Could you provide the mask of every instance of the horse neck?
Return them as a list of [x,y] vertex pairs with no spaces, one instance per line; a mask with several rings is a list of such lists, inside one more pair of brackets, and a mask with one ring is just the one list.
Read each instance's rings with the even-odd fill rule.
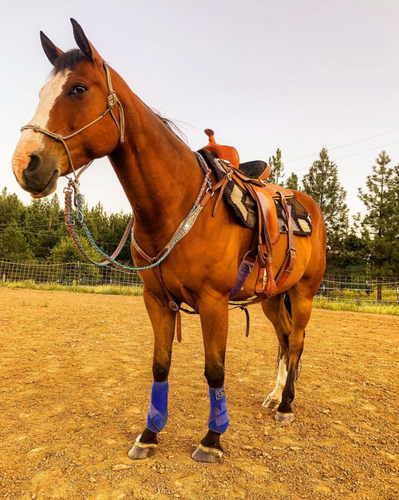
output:
[[110,160],[133,209],[135,220],[135,235],[141,246],[152,255],[160,251],[169,240],[180,223],[188,214],[195,200],[203,180],[203,176],[194,154],[129,88],[117,74],[113,72],[112,77],[117,95],[123,105],[125,116],[125,142],[120,144],[110,156]]

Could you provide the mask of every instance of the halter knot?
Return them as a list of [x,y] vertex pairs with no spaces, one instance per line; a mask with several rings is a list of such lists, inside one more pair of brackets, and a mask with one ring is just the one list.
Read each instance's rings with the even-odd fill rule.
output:
[[62,138],[62,136],[58,134],[54,134],[53,139],[59,142],[61,142]]
[[38,125],[34,125],[33,127],[33,131],[37,133],[40,132],[40,127]]
[[112,91],[108,96],[107,98],[108,108],[112,109],[115,105],[117,101],[116,95],[114,91]]

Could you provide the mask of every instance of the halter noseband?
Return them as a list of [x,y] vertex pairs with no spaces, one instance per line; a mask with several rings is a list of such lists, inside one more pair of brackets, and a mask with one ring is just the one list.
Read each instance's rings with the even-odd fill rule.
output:
[[[82,171],[77,175],[75,170],[70,152],[65,141],[77,135],[91,126],[100,120],[109,113],[117,126],[120,138],[120,142],[124,142],[125,123],[123,107],[116,94],[113,88],[110,72],[107,64],[103,61],[103,65],[106,75],[107,83],[109,91],[109,95],[107,97],[107,109],[97,118],[77,131],[67,136],[62,136],[42,128],[37,125],[26,125],[21,128],[21,132],[28,129],[32,130],[35,132],[44,134],[62,144],[66,152],[76,182],[81,173],[92,163],[90,162],[84,166]],[[119,114],[119,124],[113,112],[114,104],[118,104],[120,113]]]

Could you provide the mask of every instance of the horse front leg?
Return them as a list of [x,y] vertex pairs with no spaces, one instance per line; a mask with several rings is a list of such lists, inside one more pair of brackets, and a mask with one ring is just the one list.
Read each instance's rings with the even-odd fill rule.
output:
[[147,458],[155,454],[156,449],[158,445],[158,433],[165,427],[168,416],[168,377],[171,364],[172,345],[174,336],[175,328],[176,314],[170,309],[166,303],[162,307],[157,301],[154,296],[148,289],[144,288],[144,300],[152,325],[154,332],[153,378],[150,408],[147,417],[147,422],[145,430],[138,436],[135,443],[128,453],[129,457],[134,460]]
[[220,436],[226,431],[229,424],[229,419],[227,411],[226,396],[224,387],[225,371],[225,366],[224,368],[228,326],[228,298],[218,298],[208,299],[211,301],[198,304],[202,327],[205,352],[205,376],[207,380],[209,388],[209,393],[210,411],[208,421],[208,431],[198,447],[192,455],[192,458],[197,461],[211,463],[218,462],[224,453],[220,443]]

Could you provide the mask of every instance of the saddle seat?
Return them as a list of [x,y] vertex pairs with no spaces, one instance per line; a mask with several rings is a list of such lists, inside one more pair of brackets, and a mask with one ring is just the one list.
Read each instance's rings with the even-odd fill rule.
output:
[[230,165],[238,170],[247,178],[260,181],[264,184],[263,188],[274,198],[279,198],[281,192],[287,198],[293,198],[293,192],[289,189],[266,182],[271,172],[270,166],[264,160],[254,160],[242,163],[239,163],[239,155],[235,147],[217,144],[214,137],[214,132],[210,129],[206,129],[205,132],[209,139],[209,144],[201,149],[209,151],[214,156],[222,161],[226,166],[230,166]]

